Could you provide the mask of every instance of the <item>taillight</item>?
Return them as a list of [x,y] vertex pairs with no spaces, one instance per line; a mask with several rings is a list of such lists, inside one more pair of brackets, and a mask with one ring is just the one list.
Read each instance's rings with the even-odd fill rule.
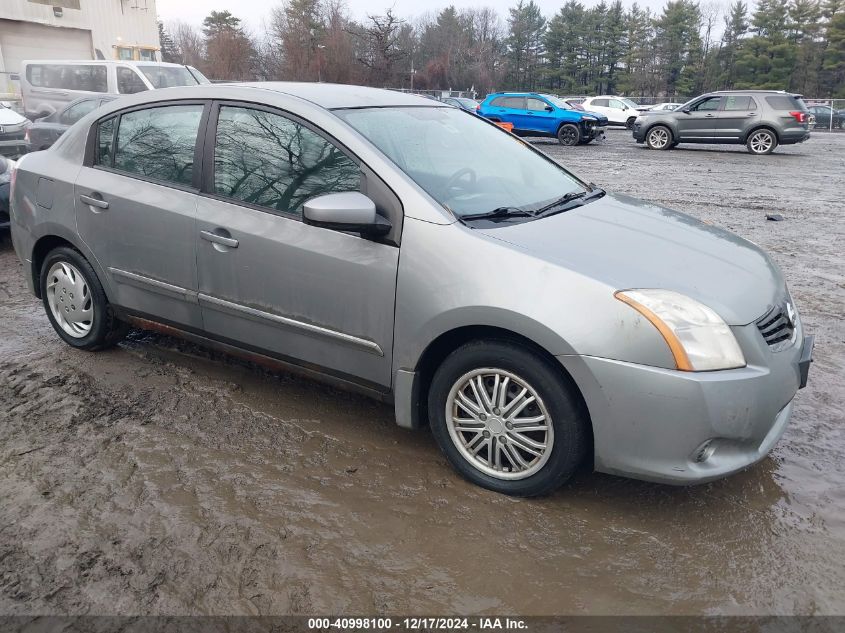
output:
[[481,104],[478,104],[476,108],[476,112],[480,112],[481,108]]
[[25,131],[24,138],[25,142],[29,143],[30,141],[30,129],[27,127]]
[[788,113],[797,120],[798,123],[803,123],[807,122],[807,113],[802,111],[792,111]]

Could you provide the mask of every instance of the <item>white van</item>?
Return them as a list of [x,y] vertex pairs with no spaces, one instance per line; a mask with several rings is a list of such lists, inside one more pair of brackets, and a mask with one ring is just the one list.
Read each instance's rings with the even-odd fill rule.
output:
[[130,94],[152,89],[179,86],[185,86],[210,83],[208,79],[193,67],[170,63],[102,60],[28,60],[23,62],[20,77],[21,90],[26,116],[33,119],[49,115],[80,97],[95,94]]

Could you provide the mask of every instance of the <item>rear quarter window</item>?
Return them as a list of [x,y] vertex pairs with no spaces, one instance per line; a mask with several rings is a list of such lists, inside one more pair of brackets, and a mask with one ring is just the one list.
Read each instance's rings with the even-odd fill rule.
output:
[[773,96],[766,96],[766,101],[770,107],[776,110],[782,110],[787,111],[798,110],[800,111],[805,109],[803,103],[798,99],[790,95],[775,95]]

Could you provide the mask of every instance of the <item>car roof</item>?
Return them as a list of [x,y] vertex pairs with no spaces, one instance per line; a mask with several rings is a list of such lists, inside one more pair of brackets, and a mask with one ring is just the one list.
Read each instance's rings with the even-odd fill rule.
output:
[[377,88],[339,84],[304,82],[243,82],[245,83],[216,84],[216,86],[236,87],[241,86],[263,89],[301,98],[327,109],[404,106],[419,106],[438,107],[440,102],[413,94]]
[[47,65],[54,64],[122,64],[137,65],[148,65],[164,67],[173,67],[184,68],[184,65],[175,63],[152,61],[122,60],[109,60],[97,59],[91,60],[81,59],[51,59],[47,60],[41,59],[35,60],[23,60],[22,65],[37,64],[43,64]]

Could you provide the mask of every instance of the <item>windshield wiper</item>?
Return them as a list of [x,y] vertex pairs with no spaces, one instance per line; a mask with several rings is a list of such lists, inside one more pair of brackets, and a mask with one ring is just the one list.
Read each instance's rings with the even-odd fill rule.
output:
[[572,208],[569,203],[578,202],[580,206],[591,200],[604,196],[606,192],[602,189],[598,187],[594,187],[588,191],[571,192],[563,196],[557,200],[541,208],[535,212],[535,216],[546,216],[565,211]]
[[459,218],[464,221],[469,220],[514,217],[533,217],[534,214],[519,208],[506,206],[502,207],[499,207],[490,211],[472,214],[463,215]]

